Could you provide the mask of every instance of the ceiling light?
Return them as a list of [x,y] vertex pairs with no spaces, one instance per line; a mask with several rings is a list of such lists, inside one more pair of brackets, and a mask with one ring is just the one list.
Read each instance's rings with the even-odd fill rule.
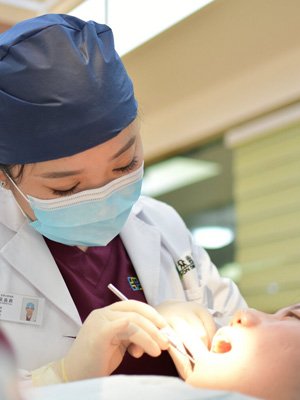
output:
[[119,55],[123,55],[154,37],[186,17],[205,6],[214,0],[153,0],[149,1],[131,0],[111,0],[107,1],[101,0],[86,0],[78,7],[72,10],[70,14],[86,20],[90,19],[102,23],[108,24],[112,29],[114,33],[115,45]]
[[233,242],[234,238],[234,234],[232,229],[226,227],[216,226],[205,227],[197,228],[192,231],[193,236],[197,244],[207,249],[217,249],[222,248],[228,245]]
[[205,161],[184,157],[175,157],[146,168],[143,181],[142,192],[143,194],[155,197],[191,184],[203,180],[210,178],[219,174],[220,170],[220,167],[217,163]]

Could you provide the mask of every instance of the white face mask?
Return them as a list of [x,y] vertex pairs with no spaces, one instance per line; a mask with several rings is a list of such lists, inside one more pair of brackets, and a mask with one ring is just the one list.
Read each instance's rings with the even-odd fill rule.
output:
[[141,191],[143,172],[143,164],[140,168],[131,173],[112,181],[106,185],[97,189],[86,190],[69,196],[47,200],[38,199],[28,195],[23,194],[10,177],[9,179],[23,197],[28,201],[37,219],[30,222],[31,226],[40,233],[51,240],[68,245],[95,246],[105,246],[116,236],[120,233],[127,219],[134,204],[139,198]]

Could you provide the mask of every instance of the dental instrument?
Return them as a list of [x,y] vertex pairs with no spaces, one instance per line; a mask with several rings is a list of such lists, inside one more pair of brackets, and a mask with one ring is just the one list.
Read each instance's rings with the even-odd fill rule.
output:
[[[173,347],[179,352],[188,358],[192,364],[195,364],[195,360],[191,356],[180,349],[176,343],[174,338],[171,337],[172,333],[170,332],[168,327],[164,328],[162,328],[161,331],[162,332],[165,334],[168,340],[170,345]],[[125,301],[129,300],[127,297],[112,284],[110,283],[108,286],[108,287],[120,300]]]

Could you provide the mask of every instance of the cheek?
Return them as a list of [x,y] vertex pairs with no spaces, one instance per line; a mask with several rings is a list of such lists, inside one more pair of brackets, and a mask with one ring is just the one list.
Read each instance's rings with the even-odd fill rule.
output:
[[[281,326],[275,327],[257,332],[258,333],[249,349],[247,360],[248,365],[247,374],[243,379],[243,384],[249,394],[258,395],[280,392],[282,387],[287,387],[289,380],[295,375],[295,371],[299,371],[300,365],[300,361],[299,338],[298,341],[298,347],[291,336],[289,331]],[[295,336],[293,331],[292,336]]]

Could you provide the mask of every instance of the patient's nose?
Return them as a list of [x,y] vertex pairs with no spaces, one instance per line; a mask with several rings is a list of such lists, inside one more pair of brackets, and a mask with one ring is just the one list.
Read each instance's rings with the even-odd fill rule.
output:
[[260,323],[260,313],[253,309],[248,309],[246,310],[242,310],[237,312],[234,316],[231,321],[230,326],[236,326],[249,327],[257,325]]

